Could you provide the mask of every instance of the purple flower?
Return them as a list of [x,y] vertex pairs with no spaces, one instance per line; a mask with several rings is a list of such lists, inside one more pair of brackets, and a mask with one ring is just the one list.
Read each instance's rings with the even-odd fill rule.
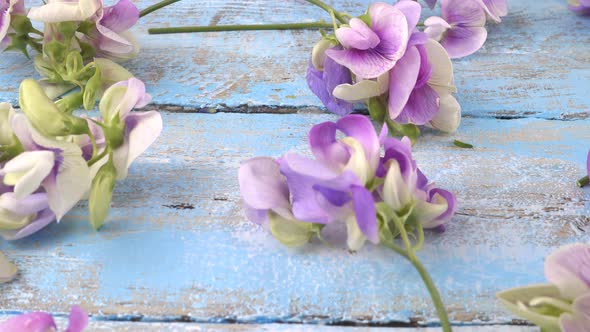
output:
[[[49,313],[43,312],[34,312],[30,313],[24,314],[8,319],[0,324],[0,332],[41,332],[56,331],[57,327],[53,318]],[[88,314],[80,307],[76,305],[72,306],[69,318],[69,325],[63,332],[79,332],[84,330],[88,324]]]
[[97,52],[97,56],[112,59],[118,61],[124,61],[133,58],[138,54],[139,48],[138,44],[133,36],[128,30],[136,24],[139,18],[139,11],[135,5],[129,0],[119,0],[116,5],[99,10],[93,19],[96,23],[95,28],[91,29],[88,33],[82,40],[88,42],[93,45]]
[[486,22],[486,9],[481,0],[441,0],[441,17],[432,16],[425,20],[426,27],[425,32],[429,37],[439,41],[446,50],[451,58],[460,58],[474,53],[482,47],[487,37],[487,32],[484,26]]
[[340,115],[345,115],[351,113],[353,110],[353,104],[338,98],[334,97],[333,92],[334,88],[341,84],[351,83],[352,79],[349,70],[343,66],[337,63],[330,58],[326,58],[325,61],[323,70],[317,70],[310,60],[306,77],[308,85],[312,92],[317,96],[330,112]]
[[[352,18],[347,26],[343,26],[336,30],[336,38],[345,49],[326,49],[326,55],[338,63],[348,68],[360,79],[376,78],[392,68],[404,53],[408,42],[409,35],[417,23],[410,20],[398,7],[383,3],[374,3],[369,7],[368,14],[371,20],[371,26],[367,25],[364,21],[358,18]],[[413,22],[413,26],[409,26],[409,22]]]
[[0,51],[2,51],[10,45],[11,40],[8,34],[14,31],[10,28],[12,16],[17,15],[26,15],[26,11],[24,5],[24,0],[0,0]]
[[516,314],[529,320],[547,331],[582,332],[586,332],[590,326],[590,244],[571,244],[561,248],[547,257],[545,263],[545,275],[550,284],[515,288],[498,293],[498,297],[507,308]]
[[584,15],[590,15],[590,0],[568,0],[569,9],[579,14]]
[[[374,243],[379,243],[379,230],[376,217],[376,203],[385,201],[395,212],[413,205],[413,217],[427,228],[434,228],[447,222],[454,212],[455,202],[453,195],[428,183],[411,158],[411,146],[407,138],[401,141],[391,138],[382,140],[385,151],[384,157],[380,157],[380,141],[371,122],[362,115],[348,115],[335,122],[324,122],[313,127],[308,135],[313,159],[290,152],[276,160],[264,157],[254,158],[244,163],[239,169],[239,181],[247,216],[253,222],[266,226],[279,216],[291,224],[324,225],[342,221],[348,229],[347,244],[351,250],[358,250],[367,239]],[[311,230],[307,229],[305,234],[299,237],[298,246],[307,243]],[[339,140],[339,131],[345,136]],[[273,232],[283,242],[285,235],[279,237]]]

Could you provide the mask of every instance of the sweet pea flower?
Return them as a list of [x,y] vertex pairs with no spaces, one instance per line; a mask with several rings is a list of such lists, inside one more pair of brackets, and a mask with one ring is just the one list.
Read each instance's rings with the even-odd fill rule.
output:
[[[430,184],[419,170],[411,157],[411,146],[407,138],[401,141],[377,137],[373,125],[366,117],[359,115],[348,115],[335,122],[324,122],[313,127],[310,132],[309,141],[314,160],[291,152],[276,160],[264,157],[254,158],[244,163],[239,169],[239,183],[248,219],[258,224],[267,225],[273,216],[280,216],[292,224],[325,225],[339,222],[345,224],[348,232],[347,245],[352,250],[359,250],[367,240],[379,244],[380,237],[377,219],[376,203],[385,202],[394,211],[400,211],[409,207],[413,209],[412,216],[427,228],[436,228],[448,221],[454,212],[455,204],[453,195]],[[306,233],[297,244],[303,245],[314,235],[312,230],[306,228]],[[380,144],[385,147],[385,157],[380,157]],[[339,140],[339,131],[346,136]],[[385,128],[380,137],[388,135]]]
[[426,19],[424,23],[426,27],[425,32],[429,37],[440,42],[451,58],[460,58],[472,54],[482,47],[487,37],[487,31],[484,26],[486,22],[486,6],[479,0],[441,0],[441,17],[433,16]]
[[[375,78],[390,70],[403,55],[407,46],[409,37],[413,28],[408,23],[412,21],[398,7],[383,3],[375,3],[369,6],[368,12],[371,22],[370,26],[359,18],[352,18],[347,25],[341,27],[335,31],[337,39],[344,49],[327,49],[325,54],[339,64],[345,66],[360,79],[364,78],[368,79]],[[419,5],[417,5],[419,15]],[[417,22],[413,22],[414,27]]]
[[590,15],[590,1],[588,0],[568,0],[568,5],[569,9],[576,13],[583,15]]
[[0,284],[8,282],[12,280],[16,277],[17,273],[17,269],[15,265],[8,261],[8,260],[4,254],[0,251]]
[[[112,124],[119,126],[122,125],[122,140],[119,146],[115,146],[113,152],[113,157],[114,165],[117,171],[117,179],[124,179],[127,175],[128,169],[134,160],[146,150],[152,144],[153,144],[163,129],[163,123],[161,115],[157,111],[139,112],[131,112],[132,109],[145,107],[151,100],[151,96],[146,93],[144,83],[136,78],[132,78],[115,84],[105,91],[104,95],[99,104],[99,109],[102,116],[102,121],[108,126]],[[96,163],[100,166],[103,165],[107,158],[102,161],[104,162]]]
[[26,15],[26,10],[24,6],[24,0],[0,0],[0,51],[2,51],[8,47],[11,43],[11,40],[8,34],[13,31],[10,26],[11,26],[12,16],[17,15]]
[[32,7],[29,11],[28,15],[29,19],[45,23],[76,22],[84,21],[92,17],[98,11],[102,8],[102,0],[80,0],[76,1],[50,0],[47,3],[40,7]]
[[[53,318],[49,313],[43,312],[34,312],[30,313],[24,314],[8,319],[0,324],[0,332],[46,332],[57,331],[57,326]],[[63,332],[79,332],[84,330],[88,324],[88,315],[80,306],[74,305],[71,309],[69,317],[69,325]]]
[[2,102],[4,103],[0,103],[0,146],[8,146],[13,144],[15,140],[14,133],[13,133],[10,121],[11,117],[15,114],[15,110],[13,109],[11,104]]
[[4,177],[4,184],[14,186],[15,199],[20,200],[37,192],[41,186],[46,194],[47,203],[58,221],[77,203],[90,188],[90,173],[86,162],[82,157],[82,152],[76,144],[63,140],[57,140],[43,136],[35,129],[23,114],[15,114],[12,120],[12,126],[15,134],[25,150],[22,154],[8,162],[0,172]]
[[545,262],[545,276],[550,284],[544,285],[536,285],[511,289],[498,293],[498,298],[510,311],[528,320],[541,327],[545,331],[580,332],[590,331],[590,245],[578,243],[565,246],[548,256]]

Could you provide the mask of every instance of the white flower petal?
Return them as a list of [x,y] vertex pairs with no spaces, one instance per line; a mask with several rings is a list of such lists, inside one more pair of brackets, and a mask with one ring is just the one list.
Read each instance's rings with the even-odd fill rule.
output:
[[4,175],[4,182],[8,185],[14,185],[14,192],[17,199],[22,199],[36,191],[39,187],[44,179],[48,176],[54,166],[55,160],[55,154],[49,151],[28,151],[20,154],[7,162],[2,171]]
[[353,213],[353,215],[349,216],[345,221],[347,229],[347,245],[350,250],[355,251],[361,249],[364,245],[366,238],[360,229],[357,222],[356,218]]
[[403,179],[398,161],[391,159],[389,167],[385,180],[383,190],[383,199],[395,212],[402,209],[412,202],[412,198],[410,189]]
[[8,261],[4,254],[0,251],[0,283],[4,283],[12,280],[16,277],[17,273],[17,269],[15,265]]
[[458,128],[461,121],[461,106],[454,97],[450,94],[440,95],[440,105],[438,113],[435,116],[430,122],[429,125],[438,130],[445,132],[450,133],[454,132]]
[[315,44],[312,50],[312,56],[311,58],[312,64],[318,71],[323,71],[324,67],[325,59],[326,58],[325,51],[329,48],[333,46],[331,41],[322,38],[319,42]]
[[349,136],[342,139],[341,142],[345,144],[350,147],[350,157],[347,164],[345,166],[344,170],[349,170],[353,172],[358,178],[363,185],[366,185],[369,180],[373,178],[372,169],[367,160],[366,154],[364,149],[360,142],[353,138]]
[[81,155],[76,156],[72,155],[64,156],[64,161],[62,166],[55,179],[48,178],[42,183],[47,193],[50,208],[54,213],[58,222],[70,210],[74,207],[77,202],[89,191],[91,184],[90,172],[86,162]]
[[456,89],[454,85],[454,81],[453,66],[450,57],[446,51],[439,43],[432,39],[429,39],[425,46],[429,62],[432,67],[432,73],[428,83],[440,96],[447,93],[456,92]]
[[13,143],[13,136],[14,134],[11,125],[11,116],[15,112],[11,104],[2,102],[4,103],[0,103],[0,145],[9,145]]
[[417,200],[414,208],[412,211],[412,213],[424,228],[433,228],[438,226],[444,222],[444,220],[438,223],[434,220],[443,214],[448,208],[448,204],[446,200],[440,195],[436,194],[433,198],[433,202],[431,203],[421,200]]
[[362,80],[354,84],[341,84],[335,87],[332,93],[334,97],[353,103],[355,102],[364,100],[372,97],[381,95],[381,85],[377,81],[371,80]]
[[56,23],[70,21],[84,21],[96,13],[102,6],[102,1],[98,0],[80,0],[78,3],[72,2],[52,1],[40,7],[34,7],[30,9],[28,15],[29,19],[46,23]]

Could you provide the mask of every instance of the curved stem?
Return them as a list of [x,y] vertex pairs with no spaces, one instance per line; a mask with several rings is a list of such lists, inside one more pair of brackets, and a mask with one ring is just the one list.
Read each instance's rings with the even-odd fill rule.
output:
[[348,20],[346,19],[344,14],[337,11],[332,7],[325,3],[320,0],[305,0],[308,2],[317,6],[321,8],[325,11],[329,13],[333,13],[333,14],[340,22],[344,24],[348,23]]
[[308,29],[313,29],[332,28],[332,24],[321,21],[317,22],[301,23],[271,24],[240,25],[201,26],[176,27],[162,28],[155,28],[147,30],[149,34],[161,34],[182,33],[205,32],[237,31],[248,31],[271,30],[285,30]]
[[[105,150],[101,153],[91,158],[87,163],[88,167],[92,166],[93,165],[97,162],[102,159],[108,154],[110,153],[110,148],[105,148]],[[111,158],[112,157],[112,153],[111,153],[109,158]]]
[[163,1],[148,7],[141,11],[139,16],[140,18],[153,12],[159,9],[179,1],[181,0],[166,0],[164,1]]
[[[432,279],[425,268],[417,257],[409,239],[407,232],[402,222],[399,218],[395,217],[393,220],[396,226],[399,229],[402,240],[406,248],[405,255],[402,255],[413,265],[420,275],[430,294],[440,320],[442,328],[444,332],[452,332],[451,326],[448,317],[446,310],[439,293]],[[386,246],[397,252],[399,250],[394,248],[391,244],[385,243]],[[422,228],[419,225],[418,228]]]

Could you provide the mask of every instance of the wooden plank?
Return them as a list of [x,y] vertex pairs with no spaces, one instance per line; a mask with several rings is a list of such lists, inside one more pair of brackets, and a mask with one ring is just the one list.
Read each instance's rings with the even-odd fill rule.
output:
[[[165,323],[123,322],[102,321],[98,320],[90,320],[88,330],[95,332],[111,331],[124,332],[149,332],[153,331],[182,332],[196,331],[203,332],[245,332],[249,331],[274,332],[342,332],[437,332],[441,329],[435,328],[394,328],[372,327],[325,326],[289,324],[206,324],[184,323]],[[453,328],[455,332],[495,332],[499,329],[504,332],[539,332],[538,328],[527,326],[466,326]],[[55,320],[58,326],[67,326],[67,318],[57,317]],[[9,317],[0,316],[0,322]]]
[[[319,101],[307,88],[304,78],[310,50],[320,34],[310,31],[185,34],[179,35],[150,36],[146,34],[147,28],[177,25],[194,25],[248,23],[270,23],[330,19],[326,14],[301,0],[284,1],[262,0],[241,1],[231,0],[210,0],[206,1],[182,1],[144,18],[135,29],[143,48],[138,58],[125,65],[139,77],[145,80],[156,104],[170,104],[183,106],[185,110],[200,111],[216,108],[226,111],[268,111],[277,106],[292,107],[320,106]],[[571,14],[563,0],[521,0],[510,2],[510,14],[499,26],[489,26],[489,37],[485,47],[476,54],[455,62],[458,94],[464,113],[471,116],[530,117],[571,119],[587,117],[590,103],[586,95],[590,78],[589,57],[590,51],[588,19]],[[30,61],[15,53],[4,53],[0,65],[0,100],[17,103],[18,83],[25,77],[36,76]],[[336,7],[356,15],[362,13],[369,2],[365,0],[330,0]],[[156,0],[136,2],[143,9]]]
[[[100,318],[191,320],[199,322],[284,323],[333,323],[356,322],[379,324],[415,321],[430,322],[435,319],[430,300],[416,273],[405,261],[387,250],[369,245],[356,253],[315,243],[298,250],[286,249],[264,231],[244,219],[236,180],[238,164],[249,157],[265,155],[278,156],[290,149],[306,151],[306,133],[313,124],[336,118],[327,114],[306,113],[283,115],[261,114],[198,114],[164,113],[165,130],[158,143],[131,168],[130,176],[117,187],[109,221],[100,232],[93,232],[88,223],[85,203],[72,211],[64,220],[23,241],[0,243],[0,248],[21,267],[18,280],[0,287],[0,313],[28,310],[68,311],[70,304],[79,303]],[[590,190],[575,187],[576,178],[583,176],[590,121],[466,119],[456,136],[426,133],[415,149],[419,165],[432,180],[457,194],[460,209],[444,235],[429,235],[424,248],[419,255],[439,286],[453,321],[487,324],[512,322],[513,317],[497,305],[494,294],[501,289],[543,281],[543,257],[565,243],[587,240],[590,227],[588,216]],[[476,149],[460,149],[450,144],[454,137],[474,144]]]

